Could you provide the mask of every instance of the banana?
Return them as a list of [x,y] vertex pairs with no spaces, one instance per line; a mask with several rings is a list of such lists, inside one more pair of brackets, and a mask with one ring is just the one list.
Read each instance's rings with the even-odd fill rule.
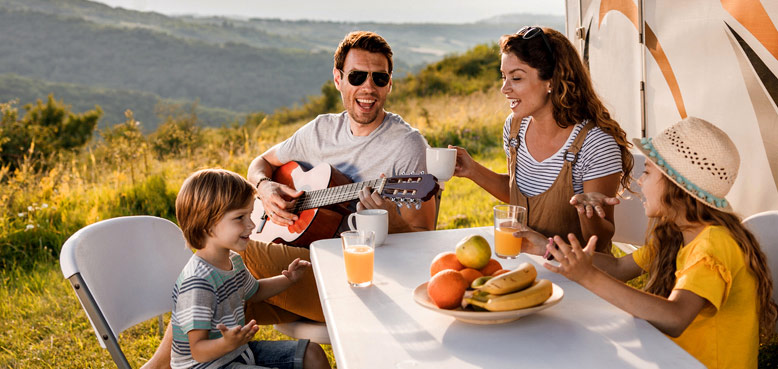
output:
[[533,265],[527,262],[520,264],[518,268],[510,272],[504,273],[490,279],[478,289],[487,293],[500,295],[518,291],[527,287],[530,286],[537,276],[537,271]]
[[478,300],[474,298],[465,298],[464,300],[469,304],[473,306],[475,311],[488,311],[488,309],[486,309],[486,302]]
[[472,282],[470,287],[473,289],[477,289],[480,287],[490,279],[494,277],[491,276],[484,276],[477,278]]
[[553,289],[552,283],[548,280],[542,279],[532,286],[521,291],[510,294],[490,297],[486,303],[475,298],[469,298],[465,300],[472,305],[484,308],[490,311],[504,311],[522,309],[540,305],[551,297]]

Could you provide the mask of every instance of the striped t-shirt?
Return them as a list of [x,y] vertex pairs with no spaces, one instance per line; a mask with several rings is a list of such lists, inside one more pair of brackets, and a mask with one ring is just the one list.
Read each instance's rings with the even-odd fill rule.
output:
[[221,358],[205,363],[199,363],[192,358],[187,332],[197,329],[209,330],[208,339],[216,339],[223,336],[216,326],[221,323],[230,328],[245,324],[243,301],[254,295],[258,288],[258,282],[246,269],[239,254],[230,251],[232,270],[226,271],[218,269],[195,254],[191,258],[178,277],[172,295],[174,304],[171,320],[173,328],[173,340],[171,356],[171,369],[194,368],[218,368],[228,363],[246,351],[246,356],[253,357],[248,345],[244,344]]
[[[574,128],[564,145],[553,155],[540,162],[536,161],[528,151],[525,139],[526,131],[531,121],[530,117],[523,117],[517,139],[510,139],[510,129],[512,114],[505,121],[503,133],[504,149],[510,161],[510,145],[519,145],[517,152],[516,175],[517,184],[522,193],[528,197],[539,195],[550,188],[560,173],[564,160],[563,155],[571,145],[587,121],[576,124]],[[622,172],[621,152],[614,138],[597,127],[593,127],[588,133],[584,140],[578,159],[574,164],[572,172],[574,193],[578,194],[583,193],[583,182]],[[574,158],[571,153],[568,158],[571,162]]]

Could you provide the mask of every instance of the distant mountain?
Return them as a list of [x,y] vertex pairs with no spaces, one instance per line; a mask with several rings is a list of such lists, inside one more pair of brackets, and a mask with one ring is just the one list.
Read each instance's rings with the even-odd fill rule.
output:
[[[514,32],[521,25],[538,23],[534,18],[561,29],[563,17],[516,15],[469,24],[397,24],[302,21],[283,21],[276,19],[253,19],[243,20],[220,17],[169,17],[161,14],[118,9],[84,0],[0,0],[0,74],[12,74],[29,79],[24,82],[36,87],[25,90],[43,94],[32,98],[46,98],[46,88],[52,88],[74,97],[83,93],[82,99],[73,99],[80,105],[101,104],[109,121],[122,116],[126,107],[137,111],[153,111],[152,103],[159,100],[198,101],[204,109],[220,109],[228,115],[259,111],[270,112],[280,107],[293,105],[309,95],[318,95],[323,82],[331,79],[332,52],[347,32],[360,29],[376,31],[387,39],[395,51],[395,75],[401,77],[447,55],[463,52],[478,44],[496,42],[501,34]],[[20,92],[0,84],[0,96],[22,97]]]
[[477,24],[513,24],[516,31],[525,26],[536,26],[536,25],[554,28],[564,33],[564,18],[565,17],[545,14],[514,13],[495,16],[478,21]]
[[[113,89],[62,83],[54,83],[13,75],[0,75],[0,102],[19,100],[19,108],[25,104],[34,102],[39,99],[45,102],[48,95],[53,94],[55,98],[71,106],[73,113],[81,113],[99,106],[104,112],[99,122],[98,128],[102,129],[126,121],[124,113],[127,109],[132,110],[135,119],[141,123],[141,127],[144,133],[154,132],[159,124],[158,119],[157,109],[165,106],[176,105],[189,112],[192,102],[186,101],[164,99],[152,93],[117,89]],[[246,116],[235,112],[219,108],[212,108],[197,104],[195,111],[200,122],[209,126],[219,126],[225,123],[234,122],[241,122]]]

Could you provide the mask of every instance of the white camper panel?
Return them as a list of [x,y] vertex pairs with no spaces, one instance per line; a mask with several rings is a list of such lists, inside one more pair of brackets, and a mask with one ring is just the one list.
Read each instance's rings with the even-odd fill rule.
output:
[[[778,36],[778,1],[692,0],[567,0],[567,34],[588,62],[595,87],[615,118],[620,122],[630,137],[642,137],[641,122],[645,125],[645,135],[652,136],[686,116],[697,116],[716,124],[730,135],[740,151],[741,163],[738,178],[728,197],[737,212],[744,217],[762,211],[778,209]],[[585,28],[581,38],[574,32],[579,26]],[[645,94],[640,89],[640,81],[645,80]]]

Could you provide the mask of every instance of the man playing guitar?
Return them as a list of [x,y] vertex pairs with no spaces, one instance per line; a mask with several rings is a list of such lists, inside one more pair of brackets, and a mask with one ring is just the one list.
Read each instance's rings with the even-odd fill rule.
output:
[[[323,114],[301,128],[291,137],[254,159],[248,169],[247,179],[257,187],[259,197],[270,222],[284,226],[292,226],[298,219],[298,215],[288,211],[302,193],[271,179],[275,170],[288,162],[295,161],[309,169],[321,163],[328,163],[354,182],[376,179],[383,175],[389,176],[405,173],[426,171],[425,157],[426,141],[420,133],[405,122],[400,116],[385,111],[383,107],[392,86],[392,50],[384,39],[375,33],[358,31],[348,34],[340,44],[334,55],[333,77],[335,85],[340,92],[346,111],[339,114]],[[246,321],[253,319],[260,325],[295,321],[302,318],[323,322],[324,318],[313,273],[307,273],[302,279],[284,292],[260,303],[245,304]],[[398,208],[396,204],[383,198],[368,186],[359,191],[359,202],[347,204],[349,211],[381,208],[389,211],[389,233],[433,230],[437,207],[434,197],[422,203],[420,208],[408,207]],[[255,278],[278,275],[295,257],[310,261],[308,248],[250,240],[246,252],[241,253],[245,265]],[[169,326],[158,349],[144,368],[169,368],[172,332]],[[342,224],[333,234],[345,229]]]
[[[345,37],[335,52],[333,74],[335,86],[340,92],[346,111],[339,114],[323,114],[301,128],[291,137],[254,159],[248,169],[248,180],[257,186],[259,198],[270,221],[283,226],[290,226],[299,219],[297,215],[289,211],[300,192],[270,179],[276,169],[293,160],[309,169],[321,163],[328,163],[355,182],[375,179],[383,174],[388,176],[425,170],[425,151],[427,144],[422,135],[398,116],[383,109],[387,97],[391,90],[392,55],[391,48],[381,36],[370,32],[352,32]],[[313,273],[308,273],[304,279],[275,299],[246,307],[246,315],[261,324],[269,324],[292,321],[302,317],[317,321],[324,321]],[[350,203],[350,210],[383,208],[389,211],[389,233],[433,230],[435,218],[435,198],[425,201],[418,210],[412,207],[398,208],[396,204],[381,197],[377,192],[365,186],[360,192],[358,204]],[[267,275],[278,275],[277,269],[289,264],[287,260],[301,259],[310,260],[308,249],[271,243],[251,242],[246,252],[242,254],[247,268],[258,278]],[[345,230],[344,221],[338,231]]]

